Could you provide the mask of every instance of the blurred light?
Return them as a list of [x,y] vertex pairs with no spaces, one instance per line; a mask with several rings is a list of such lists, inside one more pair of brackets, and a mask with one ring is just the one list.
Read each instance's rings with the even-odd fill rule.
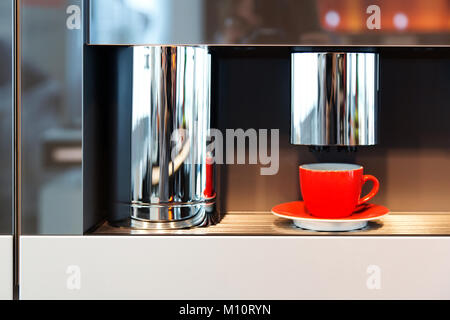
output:
[[81,163],[82,161],[82,148],[80,147],[60,147],[53,150],[52,159],[54,162],[61,163],[74,163],[72,162]]
[[325,16],[325,18],[326,24],[333,28],[335,28],[339,25],[340,21],[340,17],[338,13],[335,11],[328,11]]
[[154,11],[155,7],[157,4],[155,0],[126,0],[125,3],[130,7],[142,12],[147,12],[151,13]]
[[403,30],[407,28],[409,23],[408,17],[403,13],[396,13],[393,18],[393,22],[395,27],[400,30]]

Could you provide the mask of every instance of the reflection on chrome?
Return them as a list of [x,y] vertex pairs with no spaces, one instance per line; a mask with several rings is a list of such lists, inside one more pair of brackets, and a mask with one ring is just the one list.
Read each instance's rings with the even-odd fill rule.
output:
[[346,146],[373,145],[377,143],[376,125],[378,98],[378,54],[374,53],[292,53],[292,87],[291,144],[325,146],[331,145]]
[[205,47],[179,46],[175,47],[167,46],[135,46],[133,50],[132,152],[131,158],[132,182],[132,193],[131,216],[135,219],[154,222],[157,228],[166,228],[186,227],[199,223],[198,215],[205,215],[204,205],[210,205],[214,200],[212,164],[207,163],[207,141],[210,124],[210,55]]

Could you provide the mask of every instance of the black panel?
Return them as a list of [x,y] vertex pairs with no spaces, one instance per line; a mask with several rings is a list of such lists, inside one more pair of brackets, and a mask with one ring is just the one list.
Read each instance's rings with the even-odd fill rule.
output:
[[84,203],[84,228],[85,232],[103,221],[107,215],[114,218],[118,218],[117,203],[129,203],[130,191],[130,161],[131,91],[131,58],[132,50],[125,47],[94,47],[86,46],[85,50],[84,137],[84,168],[83,173],[84,183],[83,187]]
[[[433,164],[437,161],[444,163],[450,154],[450,109],[445,106],[450,99],[450,50],[441,48],[378,48],[380,55],[380,101],[379,128],[380,144],[370,147],[360,147],[355,150],[331,148],[313,152],[306,146],[294,146],[289,143],[290,133],[291,68],[289,48],[254,48],[230,47],[226,48],[212,48],[212,102],[213,126],[223,131],[227,129],[280,129],[280,165],[278,174],[270,176],[260,176],[261,165],[217,165],[219,211],[269,211],[273,205],[301,198],[298,177],[298,165],[313,162],[343,162],[358,163],[364,166],[367,173],[376,175],[381,181],[381,189],[374,202],[386,205],[397,211],[412,210],[418,211],[450,210],[450,201],[444,196],[450,189],[446,179],[450,177],[450,169]],[[85,229],[94,225],[107,216],[114,220],[127,217],[128,210],[117,210],[117,204],[129,203],[130,192],[131,72],[132,51],[129,47],[93,46],[86,48],[86,85],[88,89],[85,93],[85,156],[84,187]]]

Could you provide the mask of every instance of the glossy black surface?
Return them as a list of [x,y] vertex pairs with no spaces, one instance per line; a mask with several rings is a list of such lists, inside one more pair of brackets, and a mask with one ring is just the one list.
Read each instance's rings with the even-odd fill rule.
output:
[[280,129],[280,170],[276,176],[260,176],[258,165],[229,165],[222,168],[219,202],[223,211],[267,211],[276,204],[301,198],[298,174],[298,165],[317,162],[349,162],[363,165],[367,173],[377,176],[381,183],[380,193],[372,200],[395,211],[407,212],[428,211],[450,211],[450,201],[446,195],[450,189],[450,172],[448,168],[450,152],[450,112],[447,106],[450,99],[450,49],[380,48],[380,75],[379,144],[371,147],[360,147],[350,153],[333,147],[319,152],[311,152],[308,147],[290,145],[290,61],[283,51],[270,53],[258,48],[250,54],[248,50],[235,49],[232,57],[233,49],[216,49],[215,62],[215,106],[219,128],[276,128]]

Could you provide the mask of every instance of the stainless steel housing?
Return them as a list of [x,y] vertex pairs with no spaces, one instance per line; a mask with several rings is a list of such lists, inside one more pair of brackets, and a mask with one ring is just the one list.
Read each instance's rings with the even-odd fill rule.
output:
[[346,53],[338,52],[323,52],[309,53],[299,52],[292,54],[292,84],[291,119],[291,143],[298,145],[327,146],[356,146],[373,145],[377,143],[377,123],[379,67],[378,54],[361,52]]
[[133,78],[131,166],[132,191],[131,216],[139,226],[145,221],[145,228],[176,228],[189,227],[201,223],[214,201],[212,165],[207,163],[207,141],[210,124],[210,56],[206,47],[180,46],[135,46],[133,50]]

